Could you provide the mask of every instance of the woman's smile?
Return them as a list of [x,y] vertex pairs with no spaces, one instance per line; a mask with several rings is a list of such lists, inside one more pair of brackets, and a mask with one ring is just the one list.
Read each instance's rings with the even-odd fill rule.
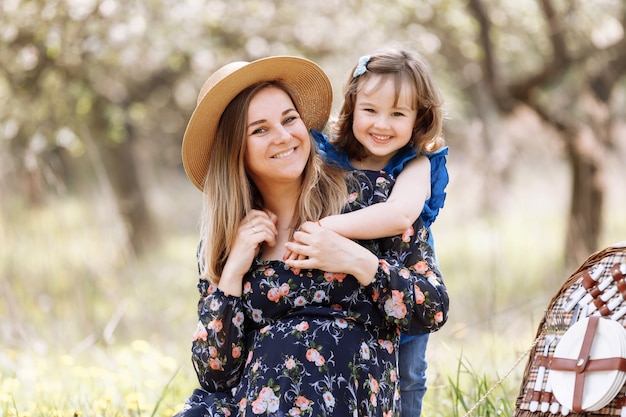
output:
[[296,148],[295,147],[277,154],[271,157],[274,159],[282,159],[290,156],[295,152]]

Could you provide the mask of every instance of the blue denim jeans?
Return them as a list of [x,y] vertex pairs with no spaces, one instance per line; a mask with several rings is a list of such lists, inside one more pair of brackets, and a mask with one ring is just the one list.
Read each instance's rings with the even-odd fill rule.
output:
[[408,336],[405,341],[401,339],[399,354],[399,369],[401,396],[401,417],[420,417],[423,398],[426,392],[426,370],[427,366],[426,357],[426,350],[429,337],[429,333],[417,336]]

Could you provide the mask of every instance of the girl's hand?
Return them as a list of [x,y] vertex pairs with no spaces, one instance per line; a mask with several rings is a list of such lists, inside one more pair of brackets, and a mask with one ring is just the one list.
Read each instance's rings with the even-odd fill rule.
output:
[[378,267],[378,257],[359,244],[336,233],[324,228],[313,222],[306,222],[294,234],[294,240],[285,244],[287,250],[300,256],[296,260],[293,255],[284,261],[287,266],[296,269],[318,269],[329,272],[350,274],[356,277],[362,285],[368,285],[373,279]]
[[224,267],[218,286],[224,292],[231,295],[240,296],[242,291],[242,281],[243,277],[250,267],[255,257],[260,251],[262,244],[266,243],[270,246],[274,246],[276,242],[277,231],[275,223],[277,218],[273,213],[259,210],[252,210],[249,214],[242,219],[240,223],[229,255]]

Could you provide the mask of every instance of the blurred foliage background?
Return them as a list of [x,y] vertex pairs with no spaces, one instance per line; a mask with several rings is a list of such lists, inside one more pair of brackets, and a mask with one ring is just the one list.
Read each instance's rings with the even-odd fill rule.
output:
[[16,352],[27,351],[43,357],[61,351],[65,358],[95,359],[94,351],[142,340],[189,372],[189,336],[194,327],[196,295],[195,249],[201,196],[186,178],[180,160],[181,138],[203,81],[226,62],[283,54],[305,56],[323,66],[333,82],[337,109],[345,76],[360,56],[379,46],[401,43],[414,47],[429,59],[447,106],[445,133],[450,149],[449,167],[451,178],[446,206],[434,227],[437,249],[452,301],[451,321],[430,343],[431,386],[436,386],[449,358],[464,355],[475,366],[486,364],[500,374],[528,347],[546,304],[573,270],[592,253],[626,237],[626,36],[626,3],[622,0],[330,0],[318,1],[296,0],[0,0],[0,347],[9,353],[0,374],[16,374],[23,363],[15,359]]

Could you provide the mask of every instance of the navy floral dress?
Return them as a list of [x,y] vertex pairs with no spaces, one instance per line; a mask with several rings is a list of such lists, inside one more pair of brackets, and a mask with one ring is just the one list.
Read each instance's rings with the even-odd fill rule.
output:
[[[332,416],[337,417],[400,416],[397,352],[400,332],[409,330],[426,333],[439,329],[447,321],[448,295],[428,242],[428,229],[419,218],[402,236],[361,242],[380,257],[379,266],[374,281],[365,288],[351,275],[304,269],[297,276],[279,260],[256,260],[245,277],[242,297],[228,296],[206,280],[200,279],[199,323],[193,338],[192,359],[200,384],[177,416]],[[361,191],[351,193],[347,212],[386,200],[394,178],[383,172],[367,171],[358,175]]]

